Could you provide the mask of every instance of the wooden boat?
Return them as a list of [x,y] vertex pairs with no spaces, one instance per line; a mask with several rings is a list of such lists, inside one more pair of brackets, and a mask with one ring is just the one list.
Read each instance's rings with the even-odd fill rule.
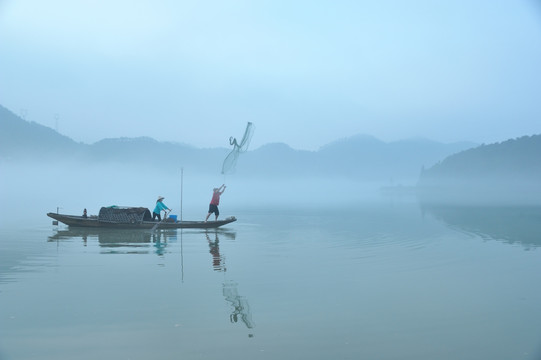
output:
[[237,219],[233,216],[217,221],[178,221],[173,218],[167,218],[160,222],[152,220],[150,212],[147,208],[127,207],[120,207],[115,206],[111,207],[102,207],[98,216],[81,216],[52,213],[47,213],[48,216],[71,227],[104,228],[135,229],[152,229],[156,227],[158,229],[177,229],[188,228],[205,229],[216,228],[236,221]]

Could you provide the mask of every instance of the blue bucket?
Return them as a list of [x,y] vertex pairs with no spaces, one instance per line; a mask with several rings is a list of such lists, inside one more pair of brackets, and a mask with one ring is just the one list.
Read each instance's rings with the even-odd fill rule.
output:
[[177,220],[177,215],[169,215],[168,218],[171,219],[171,220],[176,222]]

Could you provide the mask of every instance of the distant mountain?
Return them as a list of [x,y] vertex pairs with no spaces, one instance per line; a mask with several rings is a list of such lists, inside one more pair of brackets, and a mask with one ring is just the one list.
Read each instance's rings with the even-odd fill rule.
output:
[[277,177],[307,175],[314,175],[314,171],[316,159],[315,153],[311,151],[295,150],[283,143],[271,143],[263,146],[255,150],[241,154],[242,158],[237,164],[235,173],[240,176]]
[[409,139],[386,143],[369,136],[363,135],[336,141],[323,147],[320,152],[327,163],[336,171],[346,173],[353,177],[366,176],[370,180],[375,180],[382,177],[392,183],[404,181],[413,182],[417,180],[422,168],[431,166],[446,156],[475,146],[475,143],[461,142],[445,144],[423,139]]
[[450,156],[432,167],[422,172],[417,186],[422,197],[427,200],[451,202],[462,202],[466,201],[480,203],[507,202],[518,203],[541,204],[541,135],[534,135],[509,140],[499,143],[479,146]]
[[48,158],[60,154],[71,157],[84,148],[84,144],[79,144],[68,137],[62,135],[50,128],[33,122],[28,122],[22,119],[4,107],[0,106],[0,159],[8,159],[12,158],[19,159],[23,158],[42,159]]
[[166,171],[170,169],[177,172],[179,167],[184,166],[191,167],[199,171],[213,171],[221,165],[221,161],[227,153],[227,149],[200,149],[184,144],[168,142],[159,142],[148,137],[130,138],[105,139],[92,144],[78,143],[46,126],[24,120],[0,105],[0,161],[16,162],[23,161],[74,161],[86,163],[103,163],[146,164],[144,166],[159,167]]
[[121,162],[125,164],[144,164],[162,168],[165,170],[170,169],[175,172],[181,167],[187,167],[202,172],[212,171],[221,166],[221,161],[227,153],[227,149],[198,149],[192,146],[178,143],[168,142],[160,142],[154,139],[147,137],[140,137],[138,138],[127,138],[105,139],[90,145],[85,156],[89,161],[96,162]]
[[[416,182],[423,166],[428,167],[447,156],[475,146],[473,143],[444,144],[424,139],[411,139],[387,143],[367,135],[358,135],[338,140],[323,146],[317,151],[308,151],[296,150],[283,143],[268,144],[240,155],[236,168],[236,175],[244,177],[345,177],[362,182],[376,182],[383,185],[391,185],[405,183],[412,184]],[[215,173],[220,171],[223,161],[231,149],[220,148],[208,149],[199,149],[182,143],[160,142],[147,137],[106,139],[90,144],[77,143],[47,127],[25,121],[4,108],[0,108],[0,161],[14,161],[40,159],[76,161],[82,163],[118,163],[159,168],[165,171],[177,171],[181,167],[188,168],[195,172]]]
[[446,156],[463,150],[476,145],[472,143],[465,143],[444,144],[422,139],[415,139],[386,143],[368,135],[357,135],[351,137],[335,141],[322,147],[317,151],[305,151],[295,150],[284,144],[270,144],[245,154],[242,161],[237,167],[237,171],[240,175],[249,176],[254,174],[267,177],[278,177],[286,175],[303,176],[331,176],[348,177],[359,181],[376,182],[385,184],[412,183],[416,182],[423,166],[428,166],[432,165]]

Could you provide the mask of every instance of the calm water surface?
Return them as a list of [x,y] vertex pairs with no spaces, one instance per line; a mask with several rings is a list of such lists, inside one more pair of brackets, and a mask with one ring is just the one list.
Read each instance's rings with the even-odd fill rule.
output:
[[541,211],[530,208],[488,209],[425,207],[413,202],[384,202],[337,209],[271,211],[267,209],[237,211],[238,222],[217,231],[108,231],[56,228],[42,221],[24,228],[0,228],[0,359],[376,359],[541,359]]

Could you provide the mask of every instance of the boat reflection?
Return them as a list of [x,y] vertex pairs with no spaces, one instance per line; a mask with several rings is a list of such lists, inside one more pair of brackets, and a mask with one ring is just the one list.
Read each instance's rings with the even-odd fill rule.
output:
[[[146,254],[155,253],[163,256],[169,243],[175,243],[179,235],[181,275],[184,282],[184,258],[183,237],[199,239],[202,234],[208,244],[212,267],[214,271],[226,273],[227,269],[224,255],[220,250],[220,239],[236,240],[236,232],[224,229],[209,229],[201,231],[171,230],[146,231],[136,230],[106,229],[72,228],[58,231],[47,239],[50,242],[72,241],[81,239],[85,246],[91,246],[92,241],[98,240],[99,247],[107,253],[118,254]],[[239,294],[238,284],[232,280],[224,279],[222,286],[222,292],[226,301],[231,307],[231,311],[228,316],[231,323],[242,323],[249,329],[254,328],[249,304],[246,298]],[[249,333],[248,337],[253,337],[253,333]]]
[[133,230],[111,229],[70,228],[63,230],[59,230],[53,235],[48,237],[48,241],[53,242],[80,238],[86,247],[88,240],[98,240],[99,246],[105,250],[117,253],[135,254],[140,253],[149,253],[152,244],[155,247],[154,252],[159,255],[163,255],[169,241],[176,240],[177,234],[177,230],[160,230],[152,232],[151,231]]
[[541,207],[535,206],[473,206],[441,205],[422,203],[421,205],[423,212],[431,213],[437,218],[452,226],[464,231],[476,234],[484,238],[499,240],[511,244],[520,244],[527,249],[541,247]]

